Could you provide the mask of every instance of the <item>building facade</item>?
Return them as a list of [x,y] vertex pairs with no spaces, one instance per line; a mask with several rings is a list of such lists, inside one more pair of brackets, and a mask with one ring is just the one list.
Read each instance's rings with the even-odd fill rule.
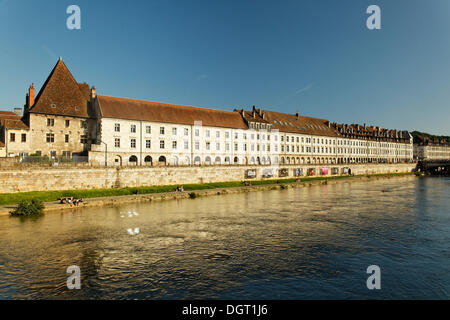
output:
[[428,137],[422,136],[416,136],[414,139],[414,159],[420,161],[450,160],[450,143],[446,140]]
[[[254,107],[250,110],[238,109],[227,111],[97,95],[94,87],[76,81],[60,58],[35,99],[33,84],[28,91],[23,117],[13,119],[16,125],[10,124],[8,130],[16,135],[6,154],[10,156],[31,154],[59,158],[71,158],[84,157],[94,164],[123,166],[202,165],[264,165],[307,164],[376,163],[396,163],[413,161],[413,137],[406,131],[389,130],[371,126],[350,125],[333,123],[325,119],[313,118],[297,114],[289,114],[264,110]],[[25,133],[26,139],[21,141]]]

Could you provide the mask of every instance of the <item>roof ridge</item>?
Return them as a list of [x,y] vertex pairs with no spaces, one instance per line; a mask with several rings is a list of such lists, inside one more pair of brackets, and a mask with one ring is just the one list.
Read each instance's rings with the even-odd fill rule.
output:
[[224,112],[232,114],[238,114],[238,112],[226,110],[219,109],[215,109],[206,107],[191,106],[175,104],[162,102],[146,100],[130,98],[121,97],[117,97],[104,95],[96,95],[99,97],[109,98],[125,100],[137,102],[149,103],[153,103],[171,107],[180,107],[192,109],[197,109],[210,111],[217,112]]

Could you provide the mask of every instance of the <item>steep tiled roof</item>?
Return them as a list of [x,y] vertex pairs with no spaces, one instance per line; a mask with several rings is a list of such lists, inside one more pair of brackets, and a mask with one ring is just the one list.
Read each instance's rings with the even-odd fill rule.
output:
[[30,113],[37,113],[74,116],[79,117],[89,117],[88,109],[89,89],[89,85],[85,84],[78,84],[62,60],[59,60],[42,87],[36,98],[35,103],[30,109]]
[[237,112],[227,111],[211,109],[154,102],[105,96],[98,95],[98,99],[102,116],[106,118],[111,118],[171,123],[193,125],[195,121],[202,121],[202,126],[225,127],[243,129],[248,129],[241,115]]
[[18,119],[1,119],[0,122],[1,126],[3,126],[7,129],[21,129],[28,130],[29,128],[22,120]]
[[281,132],[285,132],[303,134],[310,134],[322,136],[331,136],[333,137],[338,135],[334,129],[328,126],[328,121],[324,119],[314,118],[297,115],[290,114],[257,109],[258,113],[262,116],[264,116],[264,119],[273,124],[272,130],[277,129]]

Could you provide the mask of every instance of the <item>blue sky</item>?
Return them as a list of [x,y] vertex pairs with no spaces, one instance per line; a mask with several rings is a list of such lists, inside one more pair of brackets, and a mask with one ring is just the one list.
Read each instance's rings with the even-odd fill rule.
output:
[[[356,123],[450,135],[450,0],[398,0],[394,1],[360,0],[256,1],[252,0],[164,1],[130,1],[0,0],[0,111],[23,106],[27,88],[33,81],[39,90],[60,55],[78,81],[95,85],[99,94],[231,110],[235,108],[255,106],[271,110],[324,118],[342,123]],[[381,30],[367,30],[366,25],[366,7],[374,3],[381,7]],[[66,9],[71,3],[81,7],[81,30],[67,30],[66,25]]]

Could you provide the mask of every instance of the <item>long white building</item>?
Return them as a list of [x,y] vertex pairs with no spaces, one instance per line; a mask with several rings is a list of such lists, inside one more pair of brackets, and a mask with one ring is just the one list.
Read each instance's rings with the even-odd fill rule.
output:
[[413,143],[411,135],[406,131],[388,130],[371,126],[336,124],[324,119],[308,117],[298,114],[290,114],[264,110],[254,107],[250,110],[238,109],[227,111],[97,95],[94,87],[76,81],[60,58],[35,98],[33,84],[29,88],[22,118],[12,120],[0,120],[0,151],[6,155],[26,157],[32,155],[54,159],[85,159],[96,165],[136,166],[187,165],[262,165],[373,163],[390,163],[409,162],[413,160]]

